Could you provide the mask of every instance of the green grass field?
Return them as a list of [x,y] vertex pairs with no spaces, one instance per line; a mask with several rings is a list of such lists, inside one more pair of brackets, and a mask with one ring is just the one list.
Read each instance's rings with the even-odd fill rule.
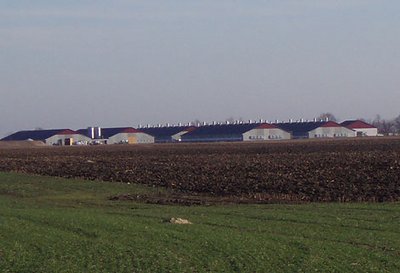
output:
[[[199,206],[189,207],[142,204],[131,201],[110,201],[107,197],[123,193],[151,193],[159,190],[134,185],[53,178],[15,174],[0,173],[0,272],[400,272],[400,203],[369,204],[243,205]],[[168,222],[171,217],[181,217],[192,221],[193,225],[175,225]]]

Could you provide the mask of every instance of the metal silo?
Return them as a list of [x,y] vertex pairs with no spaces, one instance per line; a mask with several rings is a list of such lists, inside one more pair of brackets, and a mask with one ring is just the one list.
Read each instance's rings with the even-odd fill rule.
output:
[[94,135],[95,139],[100,139],[102,138],[101,127],[94,127]]

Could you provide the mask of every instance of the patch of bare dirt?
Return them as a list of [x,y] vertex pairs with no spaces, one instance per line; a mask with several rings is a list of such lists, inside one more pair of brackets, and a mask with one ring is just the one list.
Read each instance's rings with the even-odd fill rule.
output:
[[144,184],[154,187],[163,187],[173,194],[164,196],[131,196],[121,197],[149,203],[193,205],[229,202],[243,203],[276,202],[378,202],[400,201],[400,138],[366,138],[325,141],[308,141],[241,143],[220,143],[148,145],[105,145],[101,147],[54,147],[35,149],[0,149],[0,171],[12,171],[69,178],[82,178],[90,180]]
[[0,149],[22,149],[38,147],[49,147],[40,141],[0,141]]

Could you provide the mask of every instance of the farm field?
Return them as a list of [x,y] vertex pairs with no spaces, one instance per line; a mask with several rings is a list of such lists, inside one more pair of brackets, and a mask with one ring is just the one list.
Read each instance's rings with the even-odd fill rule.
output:
[[[269,143],[236,143],[149,145],[116,145],[89,147],[62,147],[11,149],[0,149],[0,171],[11,171],[69,178],[81,178],[91,180],[134,183],[167,188],[173,197],[161,196],[158,200],[152,199],[147,202],[163,203],[176,201],[178,203],[202,203],[223,201],[249,203],[288,202],[353,202],[366,201],[379,202],[400,200],[400,138],[370,138],[366,139],[307,141],[289,141]],[[126,195],[120,198],[136,199]]]
[[[0,173],[0,272],[397,272],[400,267],[400,203],[329,203],[287,204],[240,204],[201,206],[158,205],[111,198],[122,194],[156,196],[167,189],[127,183],[110,183],[10,173]],[[192,225],[175,225],[168,222],[171,217],[181,217],[192,221]]]

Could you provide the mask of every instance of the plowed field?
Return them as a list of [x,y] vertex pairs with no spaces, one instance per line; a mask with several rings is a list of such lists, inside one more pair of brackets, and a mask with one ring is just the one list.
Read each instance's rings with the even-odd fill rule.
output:
[[137,145],[118,145],[87,147],[58,147],[23,149],[10,149],[0,150],[0,171],[13,171],[70,178],[75,177],[97,180],[127,182],[166,187],[174,193],[189,196],[201,196],[253,200],[259,202],[279,201],[300,202],[316,201],[320,202],[331,201],[339,202],[354,201],[393,201],[400,200],[400,139],[387,138],[385,139],[368,139],[325,141],[300,141],[265,143],[193,144]]

